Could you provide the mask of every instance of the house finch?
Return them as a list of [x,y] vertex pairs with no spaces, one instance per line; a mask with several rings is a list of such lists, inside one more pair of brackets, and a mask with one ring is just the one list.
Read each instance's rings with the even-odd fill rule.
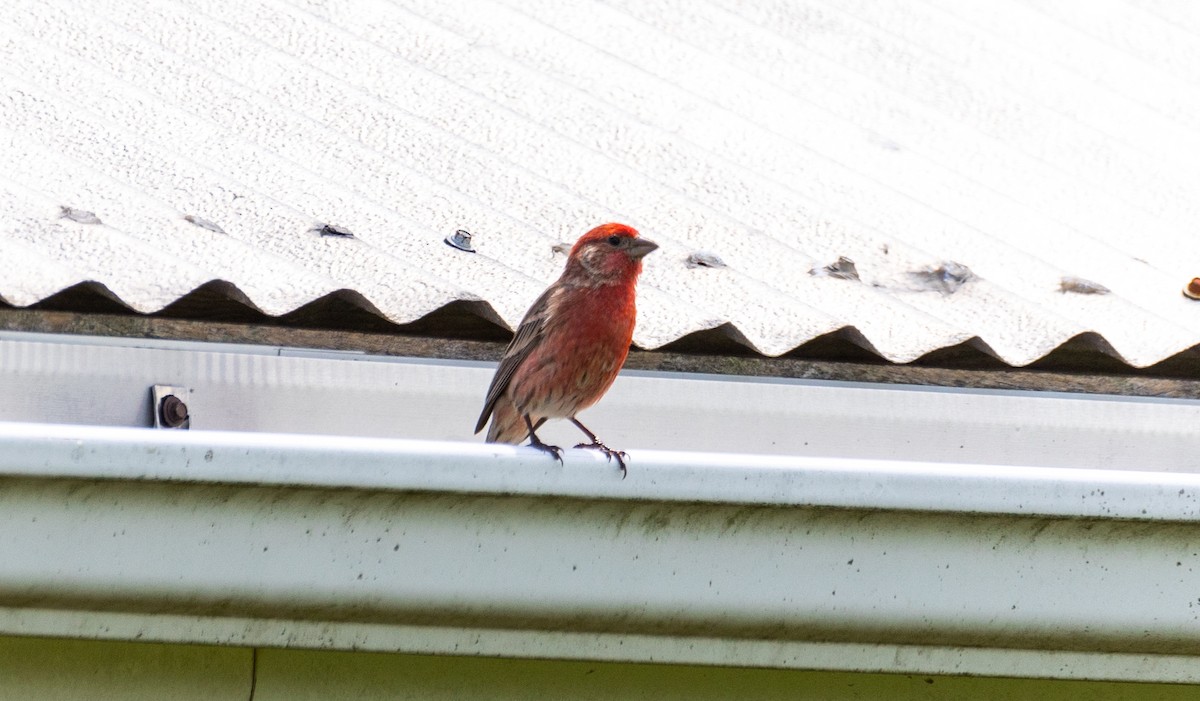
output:
[[576,418],[576,413],[595,404],[612,385],[628,353],[636,318],[635,285],[642,268],[641,259],[659,246],[638,236],[638,232],[627,225],[611,223],[596,227],[582,236],[571,249],[563,274],[530,306],[505,352],[489,388],[475,432],[479,432],[492,417],[486,441],[519,444],[528,436],[531,446],[550,453],[561,461],[561,448],[543,443],[535,432],[549,418],[568,418],[591,441],[574,447],[602,450],[609,459],[616,458],[624,474],[624,453],[609,448]]

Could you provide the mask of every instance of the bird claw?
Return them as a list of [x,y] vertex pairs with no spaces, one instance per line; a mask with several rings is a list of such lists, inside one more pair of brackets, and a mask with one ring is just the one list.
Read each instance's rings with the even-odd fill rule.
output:
[[561,447],[547,444],[535,439],[531,442],[529,446],[550,454],[562,465],[563,464],[562,453],[563,451]]
[[627,475],[627,467],[624,459],[628,457],[625,451],[612,449],[599,440],[591,443],[581,443],[574,446],[577,449],[587,449],[598,450],[605,454],[609,461],[616,459],[619,465],[623,480]]

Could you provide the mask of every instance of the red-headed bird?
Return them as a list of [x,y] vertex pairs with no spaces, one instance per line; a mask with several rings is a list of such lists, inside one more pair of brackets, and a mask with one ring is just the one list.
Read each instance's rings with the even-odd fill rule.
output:
[[644,256],[658,248],[657,244],[639,237],[637,230],[622,224],[610,223],[596,227],[582,236],[571,249],[563,274],[545,290],[525,314],[494,375],[475,432],[479,432],[492,418],[486,441],[519,444],[529,437],[531,446],[550,453],[561,461],[561,448],[543,443],[535,432],[548,418],[566,418],[576,425],[591,441],[575,447],[597,449],[617,460],[624,474],[624,453],[609,448],[576,418],[576,413],[595,404],[612,385],[628,354],[636,318],[635,289]]

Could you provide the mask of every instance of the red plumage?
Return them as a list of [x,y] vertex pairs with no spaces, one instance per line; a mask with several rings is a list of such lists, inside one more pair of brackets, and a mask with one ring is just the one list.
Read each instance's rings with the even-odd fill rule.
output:
[[478,434],[491,418],[487,441],[519,444],[528,437],[532,445],[558,456],[559,448],[543,444],[534,432],[548,418],[568,418],[592,441],[575,447],[598,448],[624,465],[621,452],[609,449],[575,418],[576,413],[596,403],[612,385],[628,353],[636,318],[635,289],[644,256],[657,248],[656,243],[640,238],[638,232],[629,226],[612,223],[599,226],[584,234],[572,248],[562,275],[536,300],[524,316],[496,371],[475,430]]

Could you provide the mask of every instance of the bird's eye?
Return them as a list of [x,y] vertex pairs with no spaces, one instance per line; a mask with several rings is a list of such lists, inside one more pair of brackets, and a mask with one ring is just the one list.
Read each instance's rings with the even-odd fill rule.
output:
[[615,235],[608,237],[607,241],[610,246],[616,247],[620,245],[621,241],[621,237]]

